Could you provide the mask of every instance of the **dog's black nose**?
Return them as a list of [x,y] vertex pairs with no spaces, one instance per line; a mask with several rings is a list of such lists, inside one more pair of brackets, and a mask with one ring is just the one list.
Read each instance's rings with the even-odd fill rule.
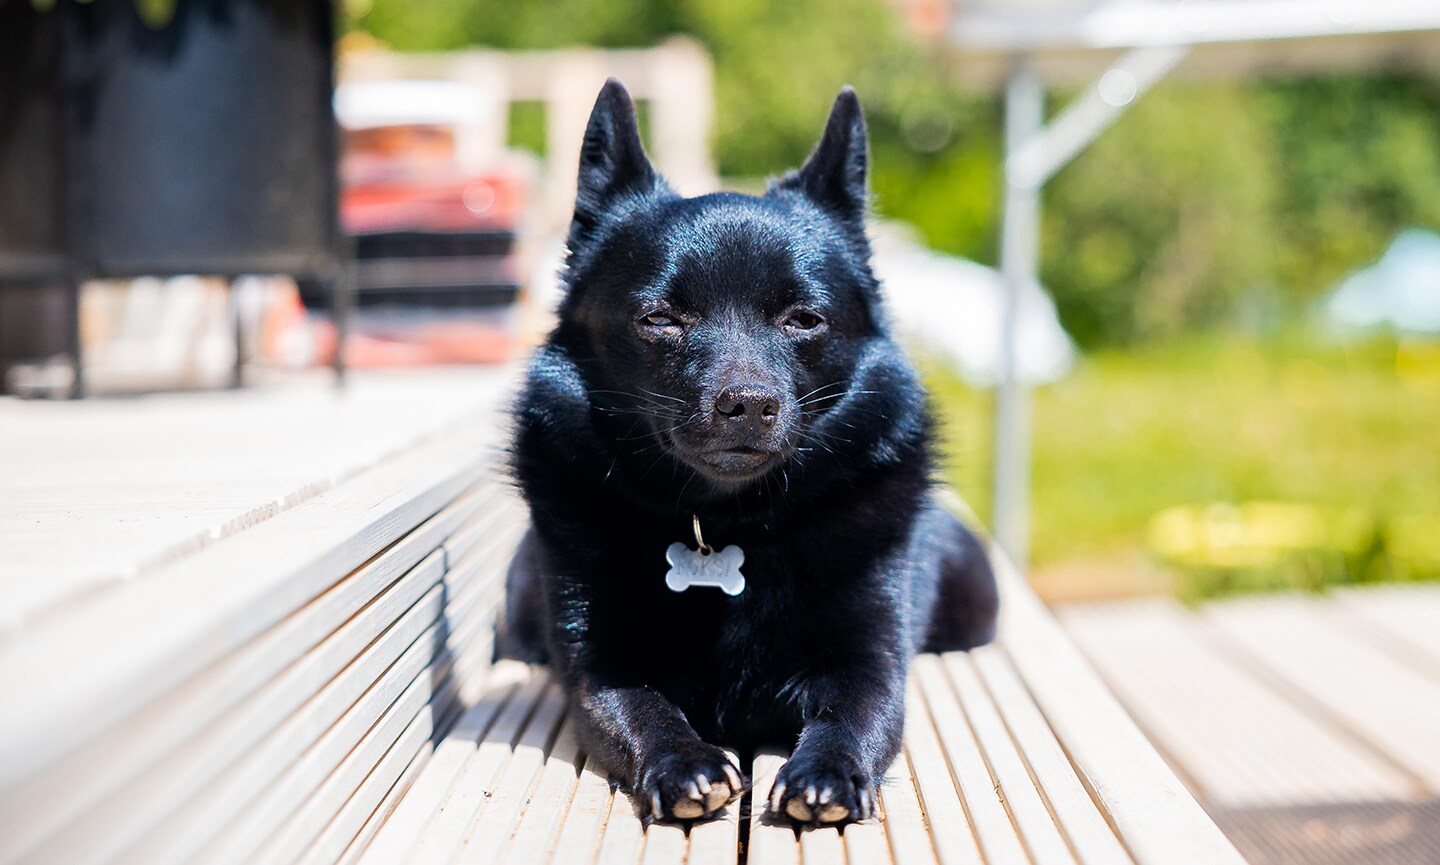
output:
[[753,385],[742,385],[722,388],[717,394],[715,400],[715,412],[728,419],[744,421],[751,424],[773,425],[780,411],[780,398],[774,391]]

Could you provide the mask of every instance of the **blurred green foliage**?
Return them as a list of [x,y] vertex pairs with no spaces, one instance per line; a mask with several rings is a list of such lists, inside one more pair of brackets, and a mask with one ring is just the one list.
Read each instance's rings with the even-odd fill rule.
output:
[[1351,270],[1376,258],[1397,230],[1411,225],[1440,226],[1440,82],[1393,77],[1334,78],[1248,82],[1163,83],[1057,177],[1047,192],[1043,278],[1054,293],[1066,325],[1086,346],[1127,344],[1221,322],[1240,323],[1263,333],[1285,322]]
[[1150,553],[1160,564],[1180,574],[1182,596],[1195,600],[1236,592],[1293,589],[1319,590],[1327,586],[1367,582],[1388,577],[1383,534],[1372,518],[1360,508],[1325,508],[1289,502],[1216,502],[1203,505],[1175,506],[1159,513],[1150,521],[1148,544]]
[[1270,214],[1274,192],[1264,120],[1248,107],[1245,85],[1233,83],[1165,86],[1144,98],[1091,148],[1058,175],[1046,195],[1042,279],[1052,290],[1065,325],[1083,345],[1127,343],[1221,320],[1272,280],[1274,239]]
[[[1381,76],[1162,83],[1057,177],[1046,193],[1042,277],[1054,293],[1065,324],[1085,347],[1132,344],[1226,321],[1262,331],[1288,319],[1348,271],[1372,260],[1397,229],[1414,224],[1440,229],[1440,81]],[[717,103],[715,151],[722,175],[744,179],[782,172],[805,158],[839,85],[852,83],[865,101],[873,142],[873,186],[878,212],[914,223],[931,246],[993,264],[998,243],[998,101],[951,86],[953,58],[908,36],[898,10],[884,0],[726,0],[534,0],[518,4],[482,0],[350,0],[351,24],[399,50],[434,50],[479,45],[515,49],[586,45],[614,47],[651,45],[675,33],[700,40],[715,57]],[[515,133],[527,144],[543,140],[538,115],[520,114]],[[1054,93],[1051,107],[1062,106],[1070,94]]]
[[[1084,578],[1142,580],[1145,559],[1170,567],[1180,594],[1191,597],[1285,585],[1302,586],[1381,579],[1440,579],[1440,370],[1440,344],[1382,338],[1342,343],[1304,329],[1289,328],[1261,339],[1225,332],[1199,332],[1145,346],[1092,351],[1070,377],[1035,390],[1032,494],[1034,579],[1042,590],[1057,590],[1065,571],[1086,571]],[[1285,542],[1302,553],[1247,567],[1182,563],[1154,540],[1155,516],[1177,506],[1276,501],[1347,515],[1323,541]],[[994,401],[940,364],[929,363],[925,374],[950,446],[945,476],[987,521],[990,503],[989,460]],[[1254,527],[1269,552],[1282,545],[1273,518]],[[1312,553],[1321,548],[1345,553],[1341,568]],[[1370,539],[1356,546],[1353,515],[1358,513]],[[1109,584],[1116,593],[1156,589],[1153,584]]]

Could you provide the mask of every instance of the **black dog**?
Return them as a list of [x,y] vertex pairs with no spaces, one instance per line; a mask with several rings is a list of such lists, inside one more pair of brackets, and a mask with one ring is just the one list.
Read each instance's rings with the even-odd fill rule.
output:
[[[586,749],[659,818],[693,819],[711,814],[742,793],[742,778],[716,742],[745,751],[770,742],[794,748],[778,776],[769,808],[799,821],[836,822],[872,816],[876,789],[901,745],[907,665],[914,652],[973,648],[992,638],[997,604],[993,577],[977,539],[931,499],[930,425],[924,391],[888,331],[865,231],[867,148],[859,102],[848,87],[837,98],[820,143],[802,168],[773,184],[763,198],[724,193],[686,199],[673,194],[643,153],[630,96],[614,79],[601,90],[585,133],[558,327],[534,358],[515,410],[514,467],[533,522],[512,567],[499,646],[502,655],[549,664],[569,694]],[[734,580],[739,547],[744,584],[673,591],[670,583],[697,574]]]

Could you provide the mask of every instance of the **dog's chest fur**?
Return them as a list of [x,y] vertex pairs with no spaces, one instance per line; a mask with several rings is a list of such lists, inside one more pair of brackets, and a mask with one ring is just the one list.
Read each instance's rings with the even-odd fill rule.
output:
[[674,593],[665,584],[665,546],[678,539],[693,544],[678,522],[669,530],[635,531],[608,544],[605,584],[576,585],[574,595],[582,606],[588,662],[646,671],[647,681],[673,698],[701,735],[737,743],[797,732],[808,695],[801,682],[849,664],[859,652],[905,651],[895,640],[911,641],[913,629],[898,619],[908,605],[896,586],[867,579],[878,558],[896,554],[902,538],[883,543],[891,529],[883,524],[858,532],[845,531],[850,520],[837,514],[834,523],[796,527],[777,535],[758,524],[736,531],[718,523],[707,529],[706,540],[718,547],[735,542],[745,550],[746,590],[734,598],[708,586]]

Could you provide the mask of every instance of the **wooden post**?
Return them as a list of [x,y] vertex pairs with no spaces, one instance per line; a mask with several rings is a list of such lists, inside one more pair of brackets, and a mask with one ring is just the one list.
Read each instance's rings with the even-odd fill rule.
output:
[[474,87],[484,95],[489,112],[476,123],[462,126],[456,129],[456,155],[458,164],[467,172],[482,171],[504,152],[508,139],[509,108],[511,100],[511,83],[510,68],[502,54],[495,52],[465,52],[457,56],[452,67],[452,79]]
[[598,52],[578,51],[559,55],[549,70],[546,105],[547,167],[548,196],[553,214],[568,217],[573,208],[581,144],[592,106],[606,78],[604,55]]
[[65,279],[67,321],[66,322],[67,350],[71,360],[73,376],[69,395],[71,399],[79,399],[85,397],[84,359],[81,321],[82,311],[83,278],[72,270],[67,272]]
[[690,39],[674,38],[652,52],[643,93],[649,100],[649,120],[652,154],[661,173],[684,195],[697,195],[713,191],[718,185],[709,145],[713,122],[713,71],[709,56],[699,44]]

